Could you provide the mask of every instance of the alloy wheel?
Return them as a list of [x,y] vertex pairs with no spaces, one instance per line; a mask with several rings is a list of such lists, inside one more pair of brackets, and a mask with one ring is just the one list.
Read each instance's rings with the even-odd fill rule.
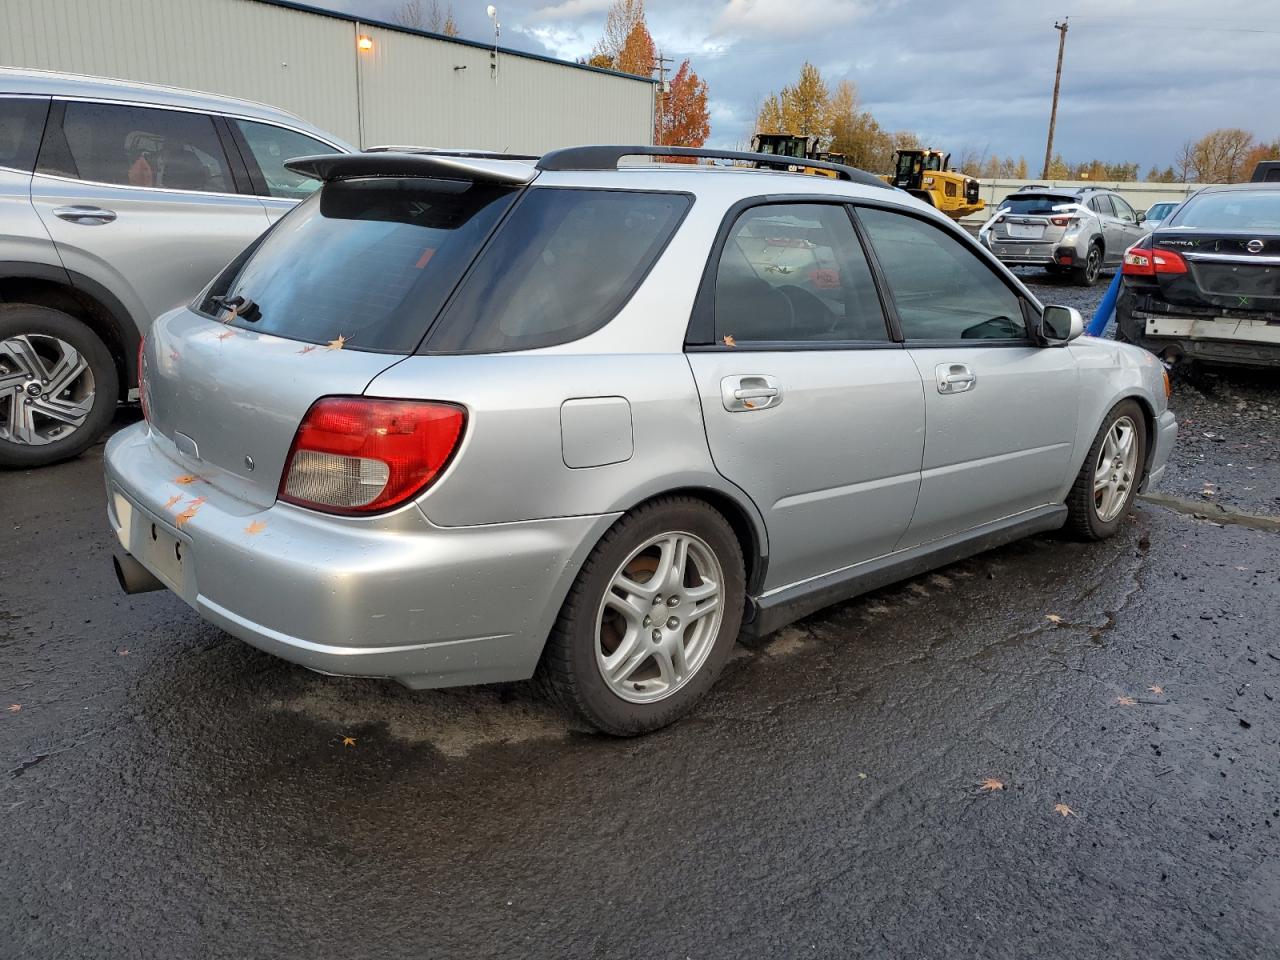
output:
[[1102,264],[1102,256],[1100,250],[1096,246],[1091,247],[1087,257],[1085,271],[1086,280],[1090,283],[1095,282],[1100,273]]
[[610,691],[631,703],[652,703],[670,696],[698,672],[713,649],[723,615],[725,579],[721,564],[705,541],[689,532],[667,532],[649,539],[630,554],[611,579],[597,612],[595,644],[596,663]]
[[1116,518],[1124,507],[1135,481],[1137,464],[1136,427],[1132,419],[1123,415],[1113,423],[1107,432],[1095,463],[1094,480],[1094,507],[1100,521],[1107,523]]
[[54,336],[43,334],[20,334],[0,341],[0,439],[26,446],[44,445],[67,438],[85,422],[94,405],[95,383],[88,360],[70,344]]

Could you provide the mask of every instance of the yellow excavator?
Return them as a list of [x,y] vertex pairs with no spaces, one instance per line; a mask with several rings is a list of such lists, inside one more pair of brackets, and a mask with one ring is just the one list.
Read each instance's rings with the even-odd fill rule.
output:
[[758,133],[752,138],[752,152],[797,159],[798,163],[790,166],[791,171],[834,178],[838,175],[833,171],[805,165],[803,160],[812,160],[842,164],[846,161],[843,155],[816,150],[816,138],[786,134],[770,134]]
[[957,220],[983,209],[986,202],[979,197],[980,186],[977,180],[949,168],[950,155],[931,148],[919,149],[901,149],[894,153],[894,174],[881,176],[885,181],[908,192],[912,195],[927,202],[946,215]]

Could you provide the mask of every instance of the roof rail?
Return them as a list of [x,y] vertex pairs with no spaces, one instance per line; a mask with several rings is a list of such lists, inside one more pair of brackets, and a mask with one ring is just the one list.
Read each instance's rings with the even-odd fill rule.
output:
[[604,145],[571,147],[552,151],[542,156],[536,165],[539,171],[573,171],[616,170],[620,159],[630,156],[683,157],[753,162],[758,166],[784,171],[794,167],[801,167],[832,171],[841,179],[858,184],[895,189],[880,178],[857,168],[831,162],[749,152],[701,148],[641,145]]

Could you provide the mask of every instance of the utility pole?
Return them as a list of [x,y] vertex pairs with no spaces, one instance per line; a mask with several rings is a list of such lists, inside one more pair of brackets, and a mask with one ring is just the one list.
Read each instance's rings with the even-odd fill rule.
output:
[[1055,22],[1054,29],[1060,33],[1057,63],[1045,157],[1041,179],[1049,179],[1049,167],[1051,162],[1057,109],[1059,100],[1060,85],[1066,36],[1068,31],[1068,18],[1064,17],[1061,22]]
[[670,89],[666,77],[669,64],[673,63],[673,59],[663,56],[661,50],[657,52],[652,70],[658,73],[659,82],[656,93],[657,101],[656,107],[658,119],[664,114]]

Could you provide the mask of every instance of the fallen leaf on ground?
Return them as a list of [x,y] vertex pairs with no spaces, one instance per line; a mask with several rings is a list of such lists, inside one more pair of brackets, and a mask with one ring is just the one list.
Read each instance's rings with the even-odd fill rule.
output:
[[1127,696],[1119,696],[1116,701],[1119,705],[1126,706],[1131,706],[1136,704],[1136,700],[1134,698]]
[[178,501],[182,499],[182,494],[175,494],[166,501],[163,506],[163,509],[168,510],[173,508]]
[[1163,687],[1159,685],[1152,685],[1148,687],[1149,692],[1158,695],[1162,695],[1164,691]]
[[15,703],[11,704],[7,707],[7,711],[11,713],[16,713],[21,711],[22,707],[20,704]]
[[317,345],[310,345],[304,347],[296,352],[299,354],[306,354],[311,352],[317,349]]
[[187,474],[189,475],[178,476],[173,482],[180,485],[188,485],[197,482],[201,480],[200,476]]
[[988,777],[979,782],[979,790],[990,792],[1001,791],[1005,790],[1005,784],[999,779]]
[[266,522],[255,520],[244,528],[244,532],[249,535],[256,535],[262,532],[267,526]]
[[1045,619],[1052,623],[1056,625],[1062,623],[1064,619],[1060,616],[1055,614],[1049,614],[1045,616]]
[[722,339],[722,343],[727,347],[736,347],[736,339],[731,335],[725,335]]
[[357,739],[350,736],[344,736],[342,739],[342,745],[348,747],[356,745]]
[[1077,815],[1073,809],[1064,803],[1058,803],[1053,807],[1054,812],[1058,813],[1062,816],[1065,817]]
[[859,779],[863,780],[867,779],[868,775],[864,772],[859,772],[857,775]]
[[120,648],[117,652],[119,656],[128,656],[130,652],[128,648]]
[[347,341],[346,335],[339,335],[333,340],[329,341],[326,345],[326,350],[338,350],[342,349]]

